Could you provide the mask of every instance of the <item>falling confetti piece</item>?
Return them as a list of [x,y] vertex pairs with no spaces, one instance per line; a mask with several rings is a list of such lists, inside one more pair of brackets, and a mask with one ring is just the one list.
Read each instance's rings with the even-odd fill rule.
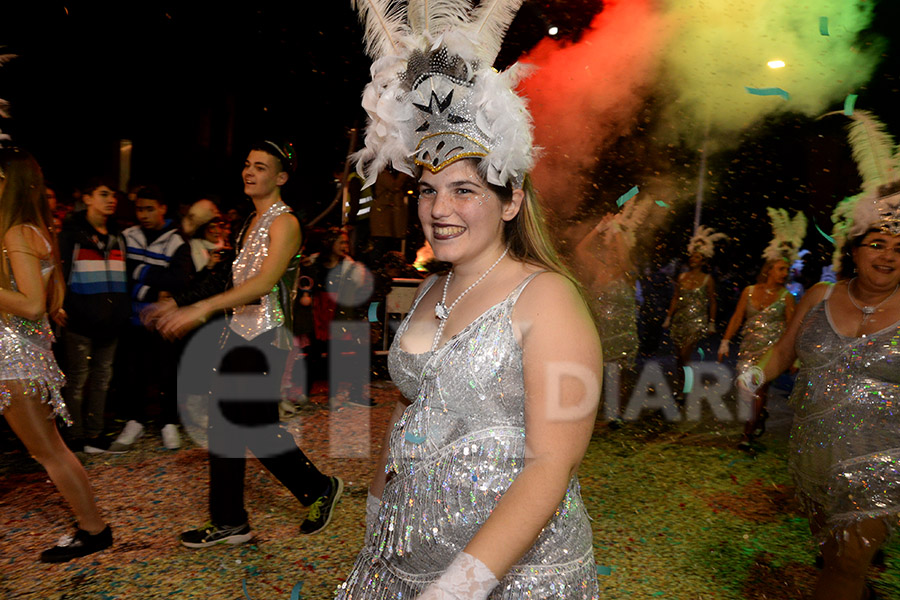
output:
[[819,29],[820,35],[825,36],[829,36],[828,23],[828,17],[823,16],[819,18]]
[[705,353],[703,349],[702,348],[698,348],[698,352],[700,356],[701,360],[701,361],[705,360]]
[[816,223],[816,228],[819,233],[827,240],[832,244],[834,244],[834,239],[823,231]]
[[408,431],[405,435],[405,440],[411,443],[418,445],[423,443],[427,438],[423,436],[421,437],[416,435]]
[[369,304],[368,315],[368,319],[370,323],[378,322],[377,312],[380,302],[373,302]]
[[685,366],[683,368],[685,375],[685,380],[683,390],[684,393],[690,393],[693,386],[693,372],[691,367]]
[[655,202],[658,206],[662,207],[667,208],[670,206],[668,204],[662,201],[658,200]]
[[639,191],[638,186],[633,186],[630,190],[618,198],[616,203],[619,208],[626,202],[636,195]]
[[756,88],[745,86],[746,91],[752,95],[765,96],[779,96],[786,100],[790,100],[790,94],[782,88]]
[[844,102],[844,115],[848,116],[852,116],[855,108],[855,104],[858,97],[858,94],[848,94]]

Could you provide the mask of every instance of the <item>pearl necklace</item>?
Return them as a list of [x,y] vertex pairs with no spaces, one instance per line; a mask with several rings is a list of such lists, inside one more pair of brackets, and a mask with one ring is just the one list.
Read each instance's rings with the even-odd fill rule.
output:
[[497,260],[474,282],[463,291],[452,303],[449,307],[446,304],[446,299],[449,283],[453,276],[452,269],[446,278],[441,299],[435,306],[435,315],[440,321],[432,346],[433,351],[441,337],[447,319],[453,309],[462,298],[482,281],[501,261],[508,253],[509,247],[507,247]]
[[852,292],[852,283],[858,278],[854,277],[848,284],[847,288],[848,290],[848,297],[853,305],[855,307],[863,313],[863,318],[860,324],[860,328],[866,323],[869,318],[879,307],[896,294],[896,293],[900,287],[899,283],[891,293],[877,304],[870,306],[860,306],[855,299]]

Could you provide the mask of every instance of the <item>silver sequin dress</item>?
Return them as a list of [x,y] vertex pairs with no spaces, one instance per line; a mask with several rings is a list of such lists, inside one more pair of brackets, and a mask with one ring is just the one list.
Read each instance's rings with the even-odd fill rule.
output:
[[773,345],[779,340],[786,327],[786,300],[788,292],[785,288],[778,298],[761,310],[753,306],[752,300],[748,298],[745,321],[741,331],[741,342],[738,355],[737,372],[742,373],[751,366],[756,364],[769,349]]
[[[394,383],[411,402],[391,433],[387,469],[389,476],[376,524],[346,581],[337,589],[338,600],[413,600],[428,584],[439,577],[487,519],[495,505],[525,466],[525,399],[522,352],[514,336],[511,315],[517,298],[533,274],[503,301],[488,310],[433,353],[409,354],[398,347],[417,302],[400,328],[389,354],[389,367]],[[577,600],[599,597],[592,547],[592,534],[577,478],[573,477],[557,510],[532,547],[510,571],[490,595],[490,600],[558,599]],[[435,282],[436,277],[427,282],[425,291]]]
[[900,514],[900,321],[874,334],[855,338],[844,337],[834,330],[824,300],[812,309],[801,324],[795,347],[802,365],[790,400],[795,412],[790,441],[789,467],[804,506],[809,512],[821,507],[831,527],[845,527],[863,519],[887,517]]
[[709,299],[707,292],[708,274],[700,286],[692,289],[681,288],[672,317],[670,329],[670,336],[677,347],[683,348],[697,343],[708,334]]
[[624,367],[633,367],[636,360],[639,342],[637,328],[637,304],[634,285],[626,280],[622,279],[610,282],[601,289],[591,301],[591,309],[594,314],[602,347],[604,364],[619,362]]
[[[65,383],[65,378],[57,364],[51,348],[54,338],[49,320],[46,314],[41,319],[32,321],[10,314],[7,319],[0,318],[0,415],[4,412],[11,402],[12,394],[24,384],[27,394],[49,404],[52,410],[52,415],[59,415],[69,426],[72,422],[60,392]],[[41,274],[46,276],[55,266],[50,260],[40,260]],[[10,273],[11,289],[18,289],[12,273]]]

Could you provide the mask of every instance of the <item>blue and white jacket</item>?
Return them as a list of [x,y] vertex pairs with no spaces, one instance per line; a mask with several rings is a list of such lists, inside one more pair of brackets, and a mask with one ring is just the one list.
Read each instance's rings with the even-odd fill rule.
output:
[[188,285],[195,272],[189,246],[181,233],[171,220],[167,220],[163,228],[159,230],[146,230],[138,226],[130,227],[123,232],[126,242],[127,264],[132,302],[132,324],[140,325],[139,315],[141,310],[149,304],[158,300],[160,292],[166,292],[173,295],[182,292]]

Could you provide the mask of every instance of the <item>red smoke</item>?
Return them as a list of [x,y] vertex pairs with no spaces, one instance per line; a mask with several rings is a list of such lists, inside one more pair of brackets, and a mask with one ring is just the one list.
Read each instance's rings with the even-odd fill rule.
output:
[[650,0],[606,0],[604,10],[595,18],[591,28],[577,44],[565,47],[547,38],[521,61],[537,66],[536,70],[519,88],[529,100],[535,123],[535,143],[543,149],[533,175],[537,187],[549,207],[561,218],[570,215],[580,201],[585,187],[591,183],[585,179],[597,160],[602,160],[602,150],[607,142],[628,133],[633,125],[633,117],[642,104],[646,90],[654,76],[663,41],[661,18],[652,9]]

